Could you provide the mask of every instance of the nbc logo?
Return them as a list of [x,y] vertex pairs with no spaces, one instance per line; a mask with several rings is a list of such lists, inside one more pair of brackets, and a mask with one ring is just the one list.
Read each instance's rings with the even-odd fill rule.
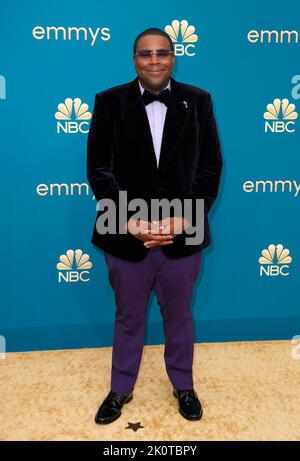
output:
[[80,281],[85,282],[89,281],[89,273],[88,269],[91,269],[92,264],[89,260],[89,254],[83,254],[82,250],[79,249],[75,250],[69,249],[67,252],[59,257],[60,262],[56,266],[58,273],[58,279],[59,283],[63,282],[76,282]]
[[2,75],[0,75],[0,100],[2,99],[6,99],[6,80],[4,76]]
[[67,97],[63,103],[58,104],[58,112],[55,113],[56,120],[58,120],[57,125],[57,133],[63,132],[72,134],[80,132],[83,133],[88,133],[89,125],[88,119],[89,121],[93,115],[88,111],[89,107],[87,103],[82,103],[81,99],[77,98],[73,99]]
[[[198,37],[195,33],[195,26],[189,25],[187,20],[183,20],[179,21],[177,20],[173,20],[171,25],[165,26],[165,32],[169,35],[174,45],[175,56],[183,56],[181,55],[194,56],[195,54],[194,50],[195,46],[193,43],[198,42]],[[179,41],[184,43],[178,43]]]
[[295,131],[294,126],[296,122],[292,121],[298,119],[298,114],[295,110],[295,105],[291,103],[286,98],[281,100],[277,98],[271,103],[266,106],[267,111],[264,113],[265,125],[265,132],[269,131],[279,133],[285,132],[285,131],[290,133]]
[[278,244],[275,246],[274,244],[270,244],[267,249],[262,250],[262,255],[259,259],[260,267],[260,276],[266,275],[267,276],[276,276],[280,275],[285,276],[289,275],[289,265],[292,261],[292,259],[289,255],[289,249],[284,249],[282,244]]

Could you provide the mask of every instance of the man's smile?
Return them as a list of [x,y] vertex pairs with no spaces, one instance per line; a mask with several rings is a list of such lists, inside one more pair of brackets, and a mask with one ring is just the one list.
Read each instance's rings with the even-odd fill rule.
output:
[[163,72],[163,70],[148,70],[147,72],[154,75],[157,74],[159,74]]

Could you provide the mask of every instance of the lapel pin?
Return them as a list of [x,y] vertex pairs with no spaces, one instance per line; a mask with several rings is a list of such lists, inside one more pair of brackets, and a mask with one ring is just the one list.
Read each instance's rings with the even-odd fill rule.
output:
[[186,109],[188,108],[187,101],[184,100],[183,103],[184,104]]

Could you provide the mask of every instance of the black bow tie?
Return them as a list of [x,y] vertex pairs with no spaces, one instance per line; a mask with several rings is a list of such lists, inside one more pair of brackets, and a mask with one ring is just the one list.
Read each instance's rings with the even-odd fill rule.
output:
[[145,105],[146,106],[154,101],[159,101],[163,103],[168,107],[169,102],[170,98],[170,92],[168,88],[166,88],[158,94],[154,94],[149,91],[145,89],[142,95],[143,100]]

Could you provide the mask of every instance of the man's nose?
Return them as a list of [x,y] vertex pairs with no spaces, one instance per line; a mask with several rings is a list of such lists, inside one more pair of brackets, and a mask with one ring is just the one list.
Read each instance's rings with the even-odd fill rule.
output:
[[151,62],[154,62],[155,63],[159,61],[159,60],[156,53],[152,53],[151,58]]

